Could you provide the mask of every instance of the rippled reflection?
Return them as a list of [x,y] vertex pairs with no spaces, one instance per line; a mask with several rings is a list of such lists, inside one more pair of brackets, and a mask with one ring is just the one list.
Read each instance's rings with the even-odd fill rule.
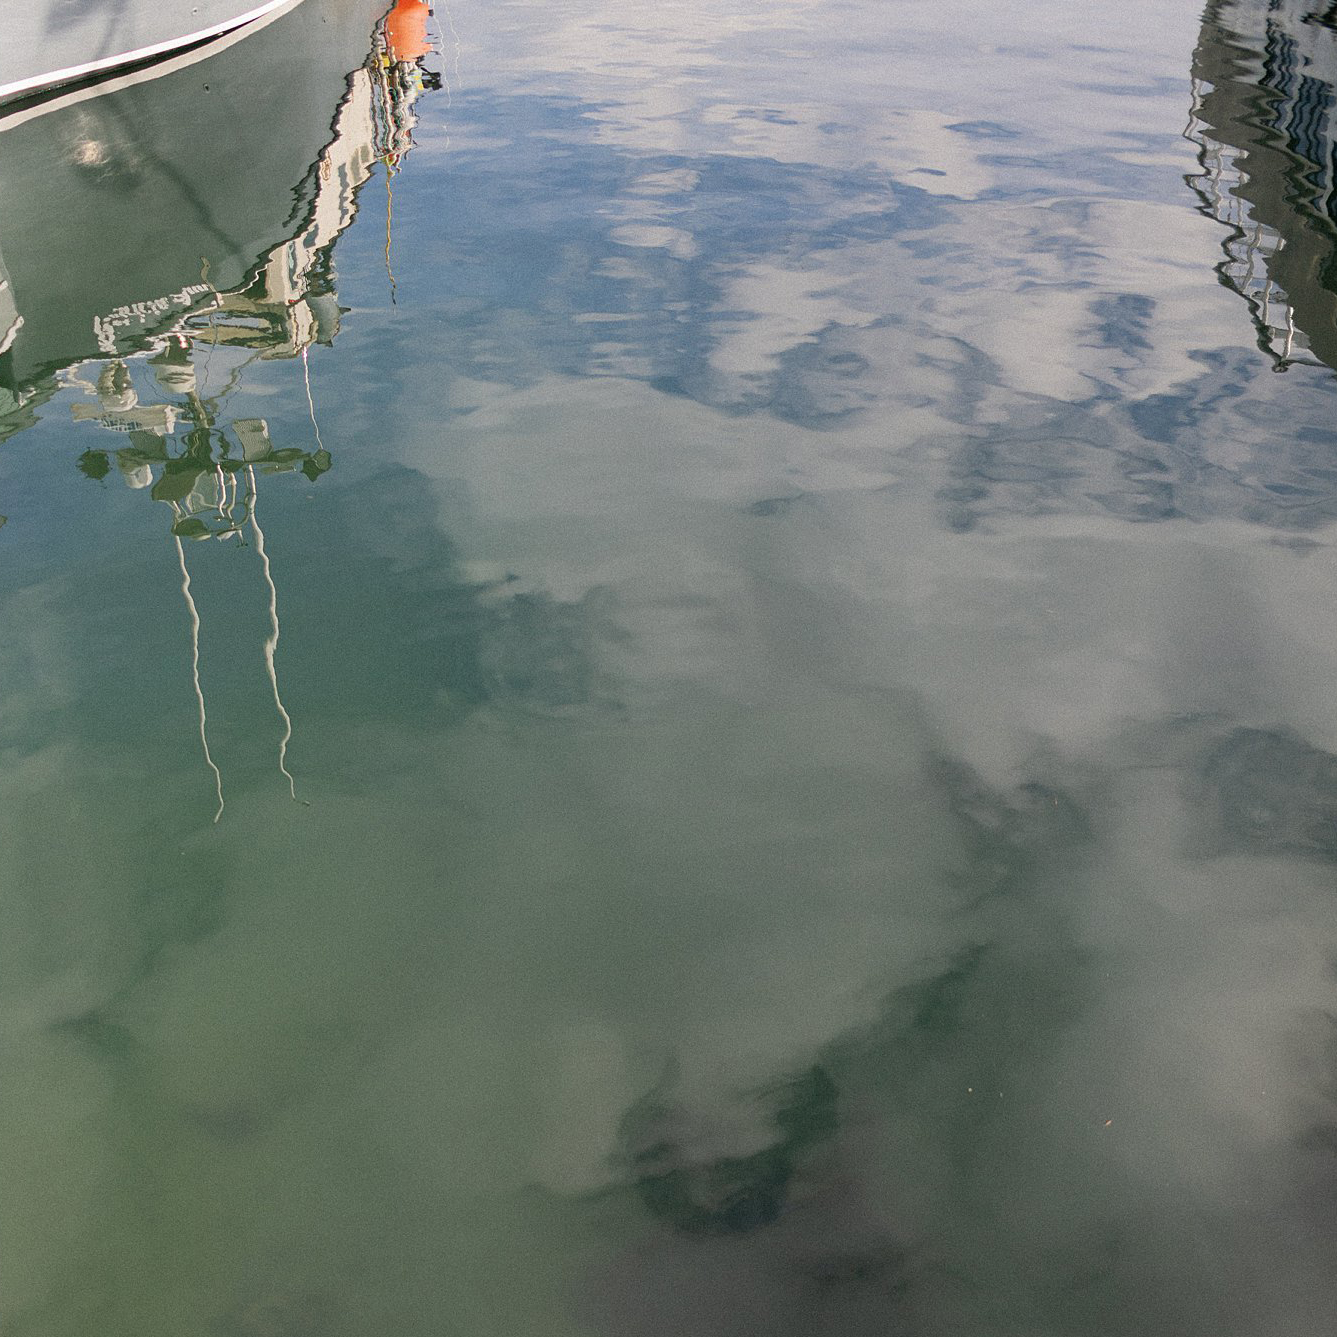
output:
[[[0,168],[42,185],[0,195],[7,438],[0,456],[0,980],[6,1313],[15,1334],[497,1334],[717,1337],[914,1334],[1313,1337],[1332,1315],[1337,766],[1334,391],[1326,339],[1327,14],[1291,5],[970,6],[529,0],[479,10],[305,2],[272,39],[0,131]],[[75,192],[112,263],[85,268],[31,244],[59,189]],[[228,99],[230,139],[194,116],[205,88]]]
[[1231,229],[1217,273],[1249,303],[1261,346],[1281,369],[1308,356],[1331,368],[1337,355],[1332,333],[1337,315],[1337,272],[1333,271],[1334,217],[1334,141],[1330,116],[1337,77],[1337,34],[1329,7],[1301,2],[1282,4],[1231,2],[1209,5],[1194,65],[1196,100],[1193,113],[1204,172],[1193,183],[1208,210]]

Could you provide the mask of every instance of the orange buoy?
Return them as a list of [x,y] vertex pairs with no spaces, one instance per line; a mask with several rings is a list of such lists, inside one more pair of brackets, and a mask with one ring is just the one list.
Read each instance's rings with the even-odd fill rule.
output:
[[432,47],[428,34],[428,20],[431,12],[427,0],[398,0],[385,20],[385,36],[387,53],[395,62],[414,62],[431,51]]

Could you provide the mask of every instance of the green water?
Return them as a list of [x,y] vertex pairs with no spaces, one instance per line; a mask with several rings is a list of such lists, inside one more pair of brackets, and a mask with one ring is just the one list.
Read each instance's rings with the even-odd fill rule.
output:
[[1331,17],[1306,4],[940,5],[875,0],[438,4],[419,55],[357,0],[309,0],[269,29],[163,77],[0,123],[0,344],[0,497],[0,1311],[11,1337],[929,1337],[1320,1337],[1334,1312],[1337,952],[1337,455],[1330,113],[1337,49]]

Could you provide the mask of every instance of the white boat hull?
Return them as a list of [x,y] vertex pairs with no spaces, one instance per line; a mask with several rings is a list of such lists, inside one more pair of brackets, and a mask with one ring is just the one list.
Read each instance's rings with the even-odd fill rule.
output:
[[252,24],[271,19],[296,6],[301,0],[130,0],[114,3],[102,0],[45,0],[11,7],[0,48],[0,107],[76,83],[104,76],[196,47]]

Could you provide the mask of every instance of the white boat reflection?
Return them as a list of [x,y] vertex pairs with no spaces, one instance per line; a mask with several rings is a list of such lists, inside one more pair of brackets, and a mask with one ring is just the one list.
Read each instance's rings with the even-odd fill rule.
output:
[[231,34],[253,29],[295,7],[301,0],[195,0],[190,4],[154,4],[136,0],[45,0],[16,8],[7,23],[4,46],[0,46],[0,107],[121,71],[142,66],[184,52],[206,50],[212,42]]
[[[263,258],[304,232],[315,210],[346,212],[356,177],[369,171],[385,131],[353,122],[381,115],[374,88],[350,90],[350,83],[387,83],[368,40],[385,0],[309,0],[264,30],[202,62],[0,129],[0,249],[8,279],[8,364],[0,375],[18,394],[73,361],[144,345],[227,292],[247,287]],[[331,183],[320,172],[343,169],[346,179]],[[326,203],[331,188],[343,203]],[[344,147],[361,138],[363,149]]]
[[[264,665],[283,730],[277,763],[294,801],[298,790],[286,757],[294,726],[280,692],[276,660],[280,632],[277,585],[257,512],[260,477],[298,471],[313,481],[331,467],[311,391],[308,350],[337,336],[340,318],[330,262],[332,247],[357,214],[359,192],[379,167],[388,180],[411,147],[417,97],[432,81],[425,0],[399,0],[388,14],[369,0],[309,0],[279,21],[207,60],[0,128],[0,233],[7,270],[0,273],[0,440],[23,428],[61,387],[83,392],[70,406],[73,423],[102,430],[77,460],[82,471],[95,481],[115,476],[166,506],[191,632],[191,667],[202,749],[217,794],[216,822],[224,811],[223,774],[210,748],[200,665],[201,611],[192,592],[185,540],[230,539],[254,549],[267,595],[270,629],[263,646]],[[276,443],[263,418],[229,416],[225,406],[254,361],[301,358],[312,437],[298,446]]]

